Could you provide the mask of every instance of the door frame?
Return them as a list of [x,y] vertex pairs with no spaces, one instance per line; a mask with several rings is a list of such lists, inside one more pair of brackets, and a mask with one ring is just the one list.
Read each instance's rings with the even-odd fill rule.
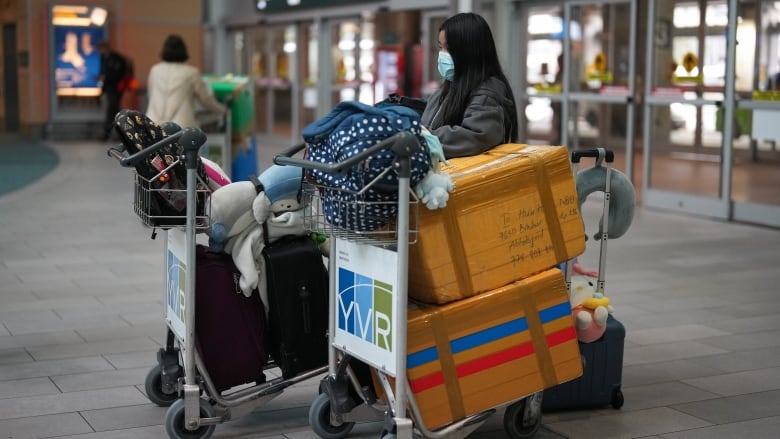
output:
[[[727,35],[732,36],[727,38],[725,69],[724,99],[720,102],[707,99],[686,99],[653,95],[654,84],[649,80],[645,80],[643,122],[643,175],[642,190],[643,204],[649,207],[707,216],[720,219],[732,220],[731,186],[733,153],[733,124],[724,123],[722,129],[719,195],[714,197],[668,190],[655,189],[650,187],[652,156],[651,134],[652,128],[652,107],[680,103],[699,106],[714,104],[723,107],[724,120],[733,120],[735,113],[735,69],[736,41],[737,0],[727,0],[728,14]],[[645,79],[654,77],[655,65],[655,26],[658,0],[648,0]]]

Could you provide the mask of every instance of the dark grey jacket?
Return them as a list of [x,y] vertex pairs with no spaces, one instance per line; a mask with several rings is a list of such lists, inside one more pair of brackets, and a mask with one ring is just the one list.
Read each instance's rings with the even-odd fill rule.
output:
[[445,157],[449,158],[474,155],[484,152],[496,146],[509,141],[505,135],[508,113],[504,108],[511,108],[510,90],[498,79],[492,76],[471,93],[469,102],[461,125],[442,125],[442,116],[439,111],[440,107],[438,104],[441,88],[430,97],[421,119],[422,124],[438,137],[442,145]]

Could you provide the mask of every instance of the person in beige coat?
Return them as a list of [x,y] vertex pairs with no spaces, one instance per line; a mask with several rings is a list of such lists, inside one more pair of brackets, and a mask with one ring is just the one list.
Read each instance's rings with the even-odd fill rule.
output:
[[199,127],[196,117],[196,103],[206,110],[218,114],[223,114],[227,111],[226,107],[213,96],[197,68],[186,63],[188,56],[186,44],[179,35],[169,35],[164,43],[161,54],[162,61],[152,66],[148,78],[148,95],[149,101],[146,115],[154,121],[159,123],[171,121],[182,127]]

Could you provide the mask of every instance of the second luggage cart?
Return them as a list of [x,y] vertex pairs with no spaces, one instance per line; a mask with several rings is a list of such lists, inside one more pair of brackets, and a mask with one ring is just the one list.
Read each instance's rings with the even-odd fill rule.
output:
[[[249,298],[235,290],[237,271],[229,254],[208,252],[196,243],[196,235],[207,228],[210,221],[203,204],[208,202],[210,191],[198,175],[199,152],[207,137],[197,128],[181,128],[168,124],[165,129],[169,135],[132,153],[124,147],[111,147],[107,153],[125,167],[141,165],[164,149],[172,160],[157,175],[145,176],[136,171],[133,176],[135,188],[133,201],[134,211],[146,226],[163,229],[166,282],[164,293],[165,345],[157,352],[157,363],[146,376],[145,390],[150,401],[167,409],[164,428],[171,439],[207,439],[214,433],[216,425],[244,415],[281,394],[287,387],[322,374],[328,369],[322,356],[290,372],[268,358],[264,341],[266,333],[263,305],[256,290]],[[155,208],[163,199],[186,199],[186,209],[176,215],[159,213]],[[313,240],[302,244],[300,239],[290,241],[317,252],[314,258],[282,258],[299,269],[307,260],[322,266],[322,259]],[[186,167],[186,181],[179,187],[161,186],[160,181],[178,166]],[[310,325],[307,340],[311,343],[322,343],[320,352],[325,352],[326,335],[324,326],[318,334],[312,334]],[[267,378],[263,372],[279,366],[283,369],[283,376]],[[269,251],[269,270],[275,270],[277,257]],[[325,268],[313,265],[312,275],[322,274],[326,281]],[[281,295],[290,296],[298,291],[273,291]],[[274,288],[290,288],[276,281]],[[214,288],[217,279],[225,280]],[[284,251],[276,247],[276,254]],[[297,276],[299,283],[305,276]],[[292,270],[280,268],[285,273]]]
[[[442,438],[463,438],[479,428],[497,409],[492,408],[458,419],[433,431],[426,426],[407,378],[407,324],[409,247],[417,238],[417,208],[419,204],[410,187],[410,156],[421,147],[415,136],[408,132],[400,132],[338,163],[321,163],[294,156],[306,147],[302,143],[275,157],[276,164],[317,170],[336,175],[343,174],[382,149],[392,149],[396,160],[383,173],[395,172],[398,178],[396,216],[387,226],[365,231],[333,224],[357,224],[374,210],[376,201],[365,201],[363,195],[379,177],[356,193],[311,185],[304,190],[306,227],[329,236],[329,263],[330,283],[329,306],[329,344],[328,373],[320,383],[320,394],[313,400],[309,413],[310,425],[316,434],[325,439],[339,439],[347,436],[357,421],[384,421],[381,439]],[[520,439],[532,437],[541,426],[541,393],[537,392],[519,400],[506,401],[504,426],[511,438]],[[378,398],[373,383],[378,380],[377,388],[384,396]],[[332,217],[334,211],[348,217]]]

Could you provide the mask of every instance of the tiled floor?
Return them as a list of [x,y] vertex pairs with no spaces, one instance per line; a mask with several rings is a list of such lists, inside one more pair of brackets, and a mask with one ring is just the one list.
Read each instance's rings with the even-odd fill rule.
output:
[[[104,144],[61,143],[52,145],[62,158],[58,168],[43,179],[0,200],[0,438],[166,438],[163,422],[166,410],[149,403],[143,392],[145,375],[155,362],[154,353],[162,339],[162,242],[150,240],[151,231],[142,227],[130,209],[131,174],[105,155]],[[623,376],[624,408],[547,413],[538,438],[778,438],[780,429],[780,329],[777,262],[780,232],[775,230],[639,209],[629,233],[609,243],[607,292],[612,298],[616,316],[627,328]],[[308,406],[316,392],[317,379],[294,386],[255,412],[217,427],[214,438],[314,438],[307,421]],[[505,438],[500,411],[470,438]],[[357,425],[351,438],[379,438],[380,424]],[[596,224],[599,207],[592,199],[585,207],[587,224]],[[595,267],[595,246],[581,258],[586,266]],[[263,150],[263,168],[274,151]]]

